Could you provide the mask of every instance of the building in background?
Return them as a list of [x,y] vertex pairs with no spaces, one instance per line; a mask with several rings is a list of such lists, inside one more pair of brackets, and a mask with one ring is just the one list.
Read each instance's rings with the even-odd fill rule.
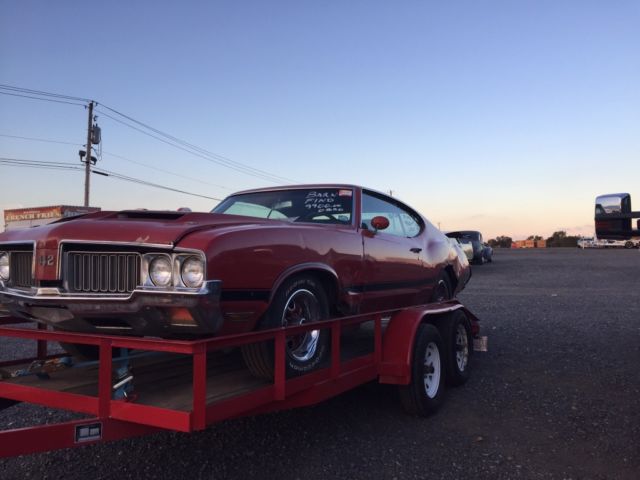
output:
[[512,248],[546,248],[546,240],[540,239],[542,240],[518,240],[512,242]]
[[76,206],[58,205],[56,206],[50,206],[26,208],[14,209],[8,209],[4,211],[4,226],[5,230],[12,230],[37,226],[47,224],[60,219],[100,211],[100,208],[94,207],[84,207]]

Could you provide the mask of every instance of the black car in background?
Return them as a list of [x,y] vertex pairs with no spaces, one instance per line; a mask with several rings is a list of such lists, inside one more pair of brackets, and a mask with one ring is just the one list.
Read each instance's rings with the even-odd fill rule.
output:
[[473,248],[473,256],[472,263],[477,264],[483,264],[486,262],[491,262],[493,249],[484,243],[481,232],[477,231],[455,231],[446,233],[446,236],[458,239],[460,243],[471,244]]

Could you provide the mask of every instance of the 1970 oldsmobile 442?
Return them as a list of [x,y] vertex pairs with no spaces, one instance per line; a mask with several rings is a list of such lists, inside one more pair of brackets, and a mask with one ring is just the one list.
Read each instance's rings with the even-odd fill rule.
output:
[[[451,298],[465,286],[470,274],[467,260],[453,249],[443,234],[416,211],[391,197],[353,185],[309,185],[252,190],[230,195],[209,213],[200,213],[138,210],[94,213],[30,229],[0,233],[0,302],[14,315],[42,322],[61,330],[185,338],[236,333],[295,324],[342,315],[397,308]],[[324,328],[292,340],[287,345],[287,364],[290,372],[310,370],[322,360],[330,343]],[[253,372],[265,376],[271,375],[273,349],[268,345],[256,344],[244,349],[245,360]]]

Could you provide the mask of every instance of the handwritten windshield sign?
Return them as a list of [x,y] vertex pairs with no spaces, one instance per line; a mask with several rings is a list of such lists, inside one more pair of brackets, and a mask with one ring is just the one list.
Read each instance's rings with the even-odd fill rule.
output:
[[[333,190],[329,191],[308,191],[304,201],[304,207],[309,211],[314,211],[318,213],[342,213],[350,211],[349,205],[352,200],[346,196],[340,196],[338,191]],[[343,202],[348,204],[344,206]]]

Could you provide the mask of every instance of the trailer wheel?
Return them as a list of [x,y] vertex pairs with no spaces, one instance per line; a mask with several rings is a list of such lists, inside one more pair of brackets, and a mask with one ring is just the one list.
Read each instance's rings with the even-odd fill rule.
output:
[[427,416],[435,412],[443,402],[444,385],[443,381],[444,373],[443,365],[444,361],[443,356],[444,349],[441,337],[436,327],[429,324],[421,324],[416,333],[411,369],[411,379],[409,385],[399,387],[400,400],[406,412],[412,415]]
[[470,363],[471,359],[473,342],[470,323],[463,311],[457,310],[446,316],[438,325],[444,344],[445,351],[444,358],[444,364],[446,375],[446,381],[448,385],[457,386],[464,384],[468,379],[470,375]]
[[[266,329],[298,325],[325,319],[329,317],[329,309],[327,296],[320,282],[316,277],[309,275],[300,275],[285,281],[276,293],[269,309],[259,325],[259,329]],[[311,330],[304,334],[287,338],[285,359],[287,376],[296,376],[315,370],[325,358],[329,348],[329,331],[325,329]],[[272,379],[274,375],[274,342],[270,341],[242,346],[242,352],[245,363],[251,372],[256,376],[263,378]]]

